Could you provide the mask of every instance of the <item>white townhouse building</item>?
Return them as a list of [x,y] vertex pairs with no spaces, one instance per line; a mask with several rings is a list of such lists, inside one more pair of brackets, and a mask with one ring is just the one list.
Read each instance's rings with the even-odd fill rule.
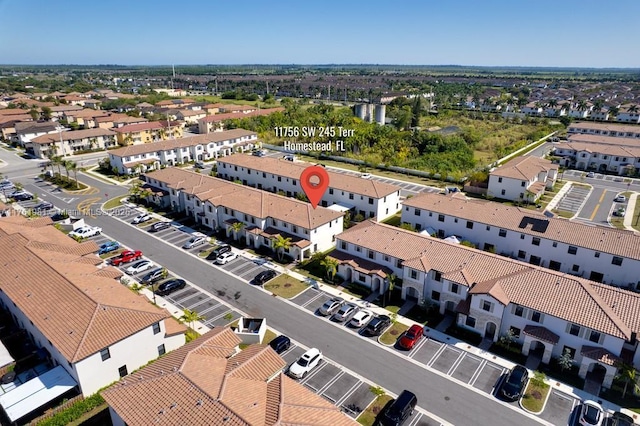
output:
[[291,247],[284,251],[292,258],[300,261],[317,252],[325,251],[334,247],[336,235],[343,231],[343,213],[320,207],[313,209],[308,203],[178,168],[166,168],[143,175],[143,180],[147,183],[142,187],[148,190],[147,199],[159,205],[181,211],[194,218],[197,223],[216,231],[223,230],[227,236],[242,241],[247,245],[256,249],[264,246],[273,249],[273,242],[279,237],[290,239]]
[[15,134],[13,137],[13,142],[17,142],[21,146],[26,147],[31,141],[33,139],[37,137],[49,134],[58,134],[59,130],[61,127],[59,123],[50,121],[42,122],[27,121],[25,122],[19,122],[15,123]]
[[559,164],[566,167],[574,169],[613,173],[620,175],[626,175],[640,172],[640,140],[632,138],[596,135],[592,134],[574,134],[569,136],[568,141],[554,145],[553,155],[560,157]]
[[192,161],[212,160],[222,156],[230,155],[235,150],[249,150],[254,148],[258,142],[257,133],[241,129],[234,129],[232,130],[177,139],[164,140],[146,144],[126,146],[109,152],[109,160],[112,167],[116,167],[121,174],[131,174],[139,170],[143,172],[150,170],[157,169],[161,166],[171,166]]
[[633,106],[627,105],[620,107],[620,110],[616,116],[616,121],[618,122],[638,124],[640,123],[640,108],[636,105]]
[[366,221],[337,236],[337,249],[329,255],[339,260],[338,272],[348,281],[359,283],[381,293],[386,292],[386,276],[391,272],[402,278],[401,290],[403,299],[413,299],[420,303],[436,304],[440,312],[454,314],[458,326],[477,332],[485,339],[495,342],[510,331],[525,355],[536,354],[545,364],[569,351],[583,378],[589,375],[600,380],[605,389],[610,387],[617,371],[617,364],[622,358],[640,368],[637,334],[640,326],[637,313],[640,308],[640,295],[630,291],[596,283],[588,280],[434,238],[372,221]]
[[540,117],[543,113],[543,108],[539,103],[535,102],[532,102],[525,105],[520,108],[520,112],[528,116]]
[[578,122],[570,124],[567,130],[569,135],[578,134],[588,134],[604,136],[640,139],[640,126],[619,124],[586,122]]
[[[138,295],[120,283],[121,272],[115,268],[104,265],[104,261],[96,254],[98,247],[93,241],[78,243],[57,230],[49,217],[30,220],[20,216],[0,217],[0,255],[3,260],[3,272],[0,276],[0,305],[10,313],[17,326],[26,331],[26,338],[44,353],[52,367],[62,367],[61,373],[69,383],[85,396],[91,395],[160,356],[185,344],[186,327],[180,324],[165,310],[150,304],[146,297]],[[30,411],[38,408],[34,401],[44,404],[36,395],[24,394],[30,387],[19,386],[9,392],[17,392],[21,401],[29,406]],[[0,406],[4,401],[5,393],[0,399]]]
[[500,166],[492,170],[489,174],[489,178],[487,194],[496,198],[517,201],[536,202],[544,193],[545,189],[552,189],[557,177],[557,167],[551,161],[534,156],[521,156],[515,158]]
[[63,156],[72,155],[80,151],[107,149],[117,145],[115,134],[112,130],[97,128],[73,131],[72,130],[46,134],[32,139],[25,147],[33,151],[33,155],[39,158],[47,158],[50,154]]
[[[273,108],[258,110],[254,110],[250,109],[245,111],[241,107],[239,112],[235,112],[207,115],[206,117],[198,119],[198,133],[202,134],[224,130],[224,120],[239,119],[249,117],[270,115],[275,112],[281,112],[285,109],[281,107],[277,107]],[[228,105],[216,104],[221,109],[225,109]]]
[[479,248],[544,267],[595,281],[633,289],[640,288],[640,237],[632,232],[605,227],[598,227],[554,217],[549,217],[539,212],[488,201],[467,199],[460,195],[429,194],[425,193],[403,201],[402,222],[410,224],[420,230],[432,229],[440,237],[455,235],[460,239],[469,241]]
[[[337,173],[327,170],[329,177],[329,186],[321,199],[320,206],[327,207],[336,205],[350,211],[355,215],[359,214],[366,218],[375,218],[380,221],[392,216],[400,210],[400,187],[375,180]],[[294,197],[300,193],[304,193],[300,185],[300,176],[304,169],[312,165],[306,162],[285,160],[268,157],[260,157],[243,154],[237,154],[218,160],[217,173],[218,177],[232,181],[240,180],[242,184],[277,193],[281,191],[289,197]]]

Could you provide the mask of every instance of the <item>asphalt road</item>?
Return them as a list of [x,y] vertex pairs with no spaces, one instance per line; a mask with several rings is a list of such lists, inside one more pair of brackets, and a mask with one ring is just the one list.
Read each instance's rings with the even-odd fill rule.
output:
[[101,226],[108,235],[125,244],[144,251],[145,255],[196,285],[214,294],[219,290],[225,290],[228,296],[240,292],[239,300],[227,299],[230,304],[252,316],[266,317],[269,325],[310,347],[317,347],[327,356],[348,368],[397,394],[404,389],[410,389],[417,394],[420,406],[456,425],[483,425],[504,426],[516,424],[522,426],[540,424],[534,420],[524,416],[519,411],[503,406],[491,397],[482,395],[431,372],[382,348],[363,339],[357,338],[347,331],[330,325],[313,317],[309,314],[196,259],[189,255],[156,239],[150,235],[140,231],[132,232],[132,227],[112,217],[99,216],[90,223]]

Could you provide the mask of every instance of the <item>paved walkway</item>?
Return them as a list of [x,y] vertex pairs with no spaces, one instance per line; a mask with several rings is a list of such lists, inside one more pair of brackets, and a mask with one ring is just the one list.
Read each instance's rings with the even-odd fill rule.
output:
[[633,192],[629,197],[628,203],[623,222],[623,226],[628,230],[638,232],[635,228],[632,227],[632,222],[634,217],[636,202],[638,194],[637,192]]

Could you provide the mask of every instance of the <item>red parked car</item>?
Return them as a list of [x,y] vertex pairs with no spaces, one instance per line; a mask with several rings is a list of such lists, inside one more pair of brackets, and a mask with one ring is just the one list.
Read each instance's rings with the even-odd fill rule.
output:
[[110,260],[113,266],[118,266],[122,264],[131,262],[137,260],[142,259],[143,253],[139,250],[134,251],[128,250],[123,252],[119,255]]
[[401,348],[409,350],[413,348],[418,341],[422,338],[423,334],[423,327],[419,325],[414,324],[402,335],[398,341],[398,344]]

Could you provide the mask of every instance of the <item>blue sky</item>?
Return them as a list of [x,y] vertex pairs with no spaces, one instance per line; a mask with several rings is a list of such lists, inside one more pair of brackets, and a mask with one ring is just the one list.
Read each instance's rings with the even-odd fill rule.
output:
[[248,0],[243,1],[203,0],[168,1],[164,0],[0,0],[0,64],[142,64],[157,65],[180,64],[397,64],[514,66],[605,67],[640,67],[640,0],[595,1],[591,0],[418,0],[394,1],[367,0],[282,1]]

